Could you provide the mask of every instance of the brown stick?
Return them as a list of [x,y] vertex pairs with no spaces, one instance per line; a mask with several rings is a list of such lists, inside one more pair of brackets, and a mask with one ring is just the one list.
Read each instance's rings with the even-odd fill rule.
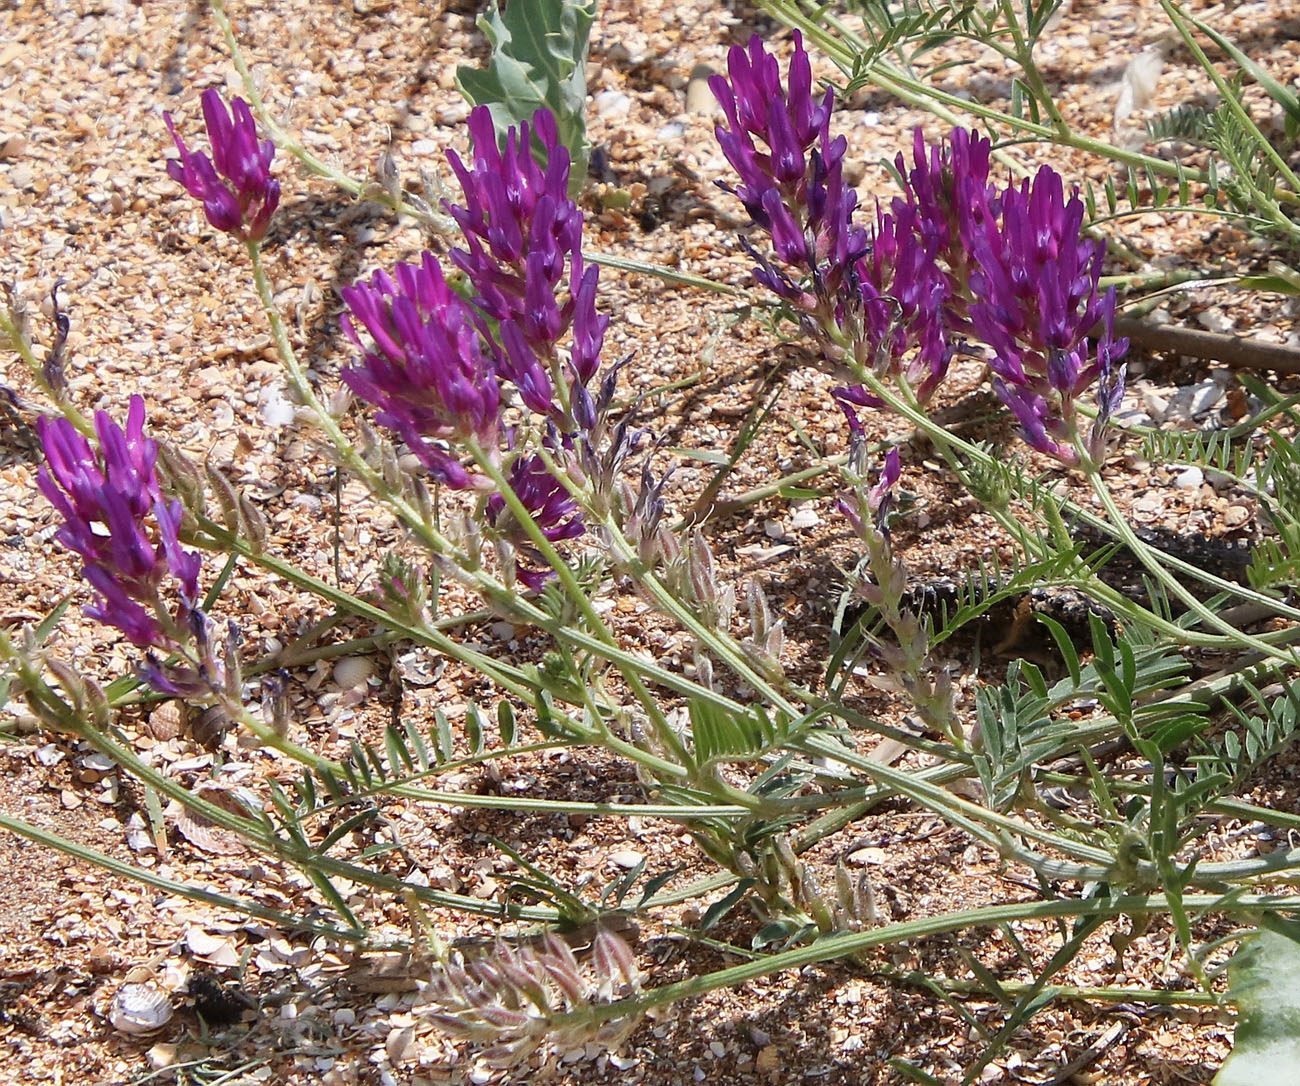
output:
[[1300,349],[1250,338],[1150,323],[1126,318],[1116,318],[1115,333],[1129,338],[1132,344],[1154,351],[1165,351],[1221,363],[1230,367],[1271,371],[1282,374],[1300,374]]

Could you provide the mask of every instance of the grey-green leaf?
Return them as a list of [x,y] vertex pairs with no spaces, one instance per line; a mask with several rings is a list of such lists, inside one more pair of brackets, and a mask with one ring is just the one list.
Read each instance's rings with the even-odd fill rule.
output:
[[1300,942],[1286,934],[1265,930],[1247,940],[1236,953],[1230,966],[1231,998],[1239,1010],[1234,1050],[1215,1079],[1215,1086],[1291,1086],[1296,1080],[1296,1070],[1300,1065]]
[[590,28],[595,14],[596,0],[511,0],[505,7],[497,0],[477,23],[493,47],[488,69],[457,68],[458,87],[473,105],[488,105],[499,137],[508,128],[530,120],[538,108],[548,108],[556,118],[560,140],[571,154],[570,195],[575,195],[585,180],[589,150],[585,132],[586,64]]

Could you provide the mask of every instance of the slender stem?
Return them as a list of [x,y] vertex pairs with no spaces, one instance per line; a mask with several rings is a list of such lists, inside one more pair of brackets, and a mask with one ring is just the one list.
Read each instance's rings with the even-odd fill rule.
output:
[[1020,67],[1035,98],[1046,108],[1056,130],[1058,139],[1072,134],[1072,130],[1061,113],[1033,58],[1033,42],[1028,40],[1010,0],[1002,0],[1002,12],[1015,44],[1012,57]]
[[[1209,626],[1220,631],[1226,638],[1261,653],[1267,658],[1273,658],[1289,664],[1300,664],[1300,658],[1294,651],[1285,652],[1261,639],[1235,628],[1206,606],[1181,584],[1151,552],[1151,548],[1139,539],[1116,504],[1099,472],[1094,467],[1085,473],[1121,539],[1164,588]],[[1191,638],[1187,632],[1184,637]]]
[[[1222,1005],[1223,998],[1215,992],[1200,990],[1175,990],[1129,987],[1083,987],[1071,985],[1049,984],[1041,987],[1044,998],[1051,1000],[1074,1000],[1105,1003],[1143,1003],[1159,1006],[1192,1006],[1217,1007]],[[954,997],[971,996],[987,1000],[989,994],[987,986],[977,980],[957,978],[937,978],[921,972],[872,967],[867,975],[932,990],[936,987]],[[1017,998],[1039,989],[1029,982],[1013,981],[999,981],[999,988],[1008,996]]]
[[[855,376],[893,410],[904,417],[940,449],[950,447],[983,466],[992,466],[997,462],[988,453],[946,430],[873,374],[863,371]],[[1161,551],[1159,561],[1165,568],[1190,577],[1219,591],[1230,593],[1237,598],[1266,606],[1282,617],[1300,621],[1300,609],[1238,583],[1228,581],[1174,555]],[[1241,634],[1234,629],[1226,636],[1201,635],[1179,626],[1172,626],[1161,617],[1122,596],[1091,576],[1087,590],[1114,601],[1119,610],[1140,616],[1143,621],[1180,638],[1186,643],[1206,647],[1219,647],[1243,644]],[[1113,505],[1107,512],[1119,522],[1102,517],[1075,503],[1062,499],[1059,507],[1074,518],[1111,537],[1127,543],[1126,535],[1135,538],[1123,517]],[[1265,652],[1270,657],[1276,656],[1276,650],[1270,646]],[[1149,558],[1155,549],[1144,545]],[[997,516],[997,510],[986,507],[991,514]]]
[[222,909],[265,920],[287,930],[305,930],[346,942],[363,943],[368,941],[362,933],[349,929],[340,929],[303,917],[291,915],[248,899],[232,897],[200,886],[178,882],[121,860],[113,856],[0,812],[0,826],[23,838],[114,874],[153,888],[169,895],[177,895]]
[[537,906],[502,905],[416,885],[317,852],[303,839],[291,840],[273,834],[270,823],[239,816],[187,789],[182,783],[144,763],[129,747],[84,721],[43,679],[29,662],[16,655],[7,637],[0,630],[0,658],[16,659],[27,694],[60,728],[85,741],[117,763],[125,771],[161,795],[168,796],[222,828],[229,829],[255,849],[318,875],[342,877],[364,885],[390,892],[412,891],[425,903],[487,916],[512,915],[536,921],[553,922],[559,918],[555,910]]
[[[1090,152],[1166,176],[1205,182],[1205,171],[1187,170],[1177,164],[1137,152],[1132,152],[1069,130],[1063,133],[1050,126],[1008,113],[936,88],[910,75],[882,57],[877,57],[864,70],[856,73],[906,103],[926,110],[954,124],[960,123],[962,115],[972,115],[1042,140]],[[806,14],[794,0],[760,0],[760,6],[788,26],[799,29],[807,38],[815,42],[842,71],[854,75],[856,61],[865,51],[826,31],[814,17]]]
[[[1162,894],[1023,902],[982,907],[897,923],[855,933],[828,936],[802,947],[654,989],[635,998],[585,1008],[550,1019],[553,1028],[591,1024],[640,1014],[655,1007],[664,1006],[781,972],[853,956],[878,947],[899,944],[928,936],[975,928],[992,927],[1008,922],[1076,917],[1112,918],[1157,915],[1168,912],[1168,903]],[[1300,897],[1275,895],[1186,895],[1182,902],[1190,909],[1216,910],[1230,915],[1263,911],[1287,912],[1300,908]]]
[[[491,478],[516,521],[528,534],[532,543],[563,584],[568,597],[578,609],[590,630],[606,651],[620,651],[613,635],[588,598],[571,569],[519,498],[492,457],[471,438],[469,448],[480,469]],[[616,664],[653,726],[658,740],[685,766],[693,766],[693,760],[677,732],[669,723],[656,698],[646,687],[635,664]]]
[[[1222,103],[1233,113],[1236,119],[1249,134],[1256,154],[1262,153],[1289,185],[1292,191],[1300,190],[1300,179],[1274,145],[1274,141],[1263,133],[1241,102],[1239,96],[1218,71],[1187,26],[1181,6],[1169,0],[1160,0],[1161,5],[1195,59],[1214,84]],[[1294,235],[1296,231],[1296,224],[1277,211],[1278,224]],[[1249,184],[1258,204],[1263,202],[1263,196],[1247,178],[1239,178]]]
[[80,433],[91,439],[95,438],[94,424],[76,406],[46,381],[42,364],[11,311],[0,306],[0,346],[8,347],[16,352],[27,366],[33,381],[44,395],[56,406],[60,414],[75,426]]
[[916,774],[884,765],[846,747],[828,735],[815,733],[799,741],[798,747],[811,755],[824,757],[849,765],[899,794],[906,795],[999,850],[1003,848],[1003,835],[1011,834],[1048,844],[1070,855],[1109,865],[1112,859],[1108,851],[1061,837],[964,799],[952,792],[920,779]]

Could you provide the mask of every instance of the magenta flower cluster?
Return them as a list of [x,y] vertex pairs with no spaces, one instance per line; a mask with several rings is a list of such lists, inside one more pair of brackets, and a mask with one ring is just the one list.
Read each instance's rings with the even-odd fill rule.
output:
[[[473,143],[472,162],[467,165],[453,150],[447,157],[462,186],[466,207],[445,205],[462,230],[467,248],[453,251],[450,258],[472,283],[477,307],[499,326],[503,350],[502,373],[517,386],[526,403],[541,414],[551,410],[548,370],[554,369],[556,346],[568,332],[572,338],[566,384],[586,385],[596,373],[608,318],[597,313],[595,305],[599,274],[595,266],[584,268],[581,252],[582,213],[566,193],[571,163],[550,111],[538,110],[532,124],[507,131],[504,150],[499,149],[489,109],[480,107],[471,112],[468,124]],[[541,166],[531,152],[534,136],[546,151],[546,166]]]
[[[420,266],[399,265],[392,277],[382,272],[341,292],[351,314],[344,318],[345,331],[362,353],[360,362],[342,374],[353,392],[377,408],[375,420],[395,431],[440,482],[453,488],[492,489],[490,480],[466,465],[464,443],[471,438],[481,450],[508,464],[507,481],[550,541],[576,537],[584,530],[576,504],[539,455],[516,450],[501,417],[512,387],[522,405],[545,421],[553,454],[593,430],[598,412],[588,387],[598,369],[608,317],[597,312],[598,267],[584,265],[581,253],[582,214],[567,194],[570,163],[550,112],[538,111],[532,122],[508,131],[500,148],[488,108],[480,106],[469,115],[473,149],[468,163],[452,151],[447,157],[463,188],[465,206],[444,205],[461,229],[465,246],[452,251],[451,260],[468,282],[467,298],[455,293],[428,252]],[[533,554],[522,527],[514,523],[500,494],[485,506],[489,523],[523,555]],[[519,567],[520,580],[535,587],[542,575]],[[546,152],[544,166],[532,156],[534,138]]]
[[[1123,368],[1116,366],[1128,343],[1113,336],[1115,295],[1098,287],[1105,244],[1082,237],[1083,203],[1050,167],[1042,166],[1033,180],[999,189],[990,182],[990,142],[959,128],[940,144],[928,145],[917,131],[910,167],[901,152],[895,163],[904,193],[877,207],[870,231],[854,224],[857,196],[842,178],[845,139],[828,135],[834,94],[813,95],[808,56],[798,35],[784,88],[776,61],[756,38],[729,56],[729,77],[710,81],[727,119],[717,130],[718,143],[742,182],[734,191],[756,224],[770,232],[776,263],[759,253],[755,279],[790,303],[831,361],[859,372],[904,378],[922,403],[941,385],[956,351],[983,342],[997,393],[1016,417],[1028,444],[1070,465],[1080,462],[1080,445],[1094,461],[1104,451],[1104,425],[1123,397]],[[1076,399],[1094,383],[1098,388],[1100,424],[1085,438],[1077,432]],[[858,384],[836,391],[855,431],[860,426],[855,409],[881,402]],[[1087,339],[1100,326],[1095,348]]]
[[[341,290],[342,298],[352,313],[343,317],[343,330],[362,353],[361,364],[344,370],[342,378],[356,394],[377,408],[375,420],[396,432],[438,481],[456,490],[470,487],[476,482],[463,465],[455,445],[472,438],[486,448],[496,447],[500,422],[501,396],[495,360],[486,347],[476,312],[449,286],[433,256],[426,252],[420,265],[398,264],[392,276],[377,270],[369,280]],[[358,332],[358,322],[369,336],[368,344]]]
[[[99,451],[67,419],[38,420],[38,430],[47,463],[38,470],[38,487],[64,520],[54,538],[81,557],[84,576],[99,598],[85,609],[88,616],[118,628],[138,647],[166,647],[178,625],[185,625],[199,598],[200,555],[183,548],[178,539],[182,505],[163,499],[155,468],[158,444],[144,434],[145,410],[142,398],[133,395],[123,430],[103,410],[94,415]],[[169,616],[162,590],[172,584],[181,598],[177,617]]]
[[170,113],[164,113],[164,120],[179,152],[179,158],[167,161],[167,173],[203,204],[207,220],[216,229],[246,241],[259,241],[264,237],[280,197],[280,185],[269,173],[275,149],[271,140],[259,141],[255,123],[247,103],[238,97],[234,98],[229,112],[218,90],[209,88],[200,98],[211,150],[211,158],[202,152],[191,152],[177,133]]
[[[507,468],[508,480],[549,539],[571,538],[584,530],[576,506],[537,453],[514,452],[501,416],[515,394],[524,407],[544,419],[553,453],[591,435],[601,410],[587,389],[598,369],[608,317],[597,312],[598,267],[585,265],[581,255],[582,213],[567,194],[570,160],[550,111],[539,110],[531,121],[507,132],[500,147],[489,109],[479,106],[468,118],[473,150],[468,162],[452,151],[447,157],[464,190],[464,206],[444,205],[461,230],[465,244],[449,256],[469,284],[464,296],[454,289],[431,254],[343,289],[343,330],[361,354],[358,363],[344,370],[341,378],[416,455],[436,481],[453,489],[493,490],[492,480],[469,464],[468,442]],[[279,197],[279,186],[269,175],[274,145],[259,141],[248,105],[236,97],[230,114],[215,90],[201,98],[213,156],[190,152],[165,117],[181,156],[167,163],[168,173],[202,201],[211,225],[248,241],[261,240]],[[523,527],[510,521],[499,495],[487,510],[499,533],[528,554]],[[545,152],[543,163],[533,156],[535,143]]]

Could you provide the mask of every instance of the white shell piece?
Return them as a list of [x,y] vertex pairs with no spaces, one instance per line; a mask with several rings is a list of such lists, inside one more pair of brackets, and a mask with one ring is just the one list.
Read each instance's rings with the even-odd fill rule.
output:
[[174,1012],[170,994],[151,984],[130,983],[122,986],[114,997],[109,1014],[110,1023],[121,1032],[134,1035],[150,1033],[162,1028],[170,1021]]

